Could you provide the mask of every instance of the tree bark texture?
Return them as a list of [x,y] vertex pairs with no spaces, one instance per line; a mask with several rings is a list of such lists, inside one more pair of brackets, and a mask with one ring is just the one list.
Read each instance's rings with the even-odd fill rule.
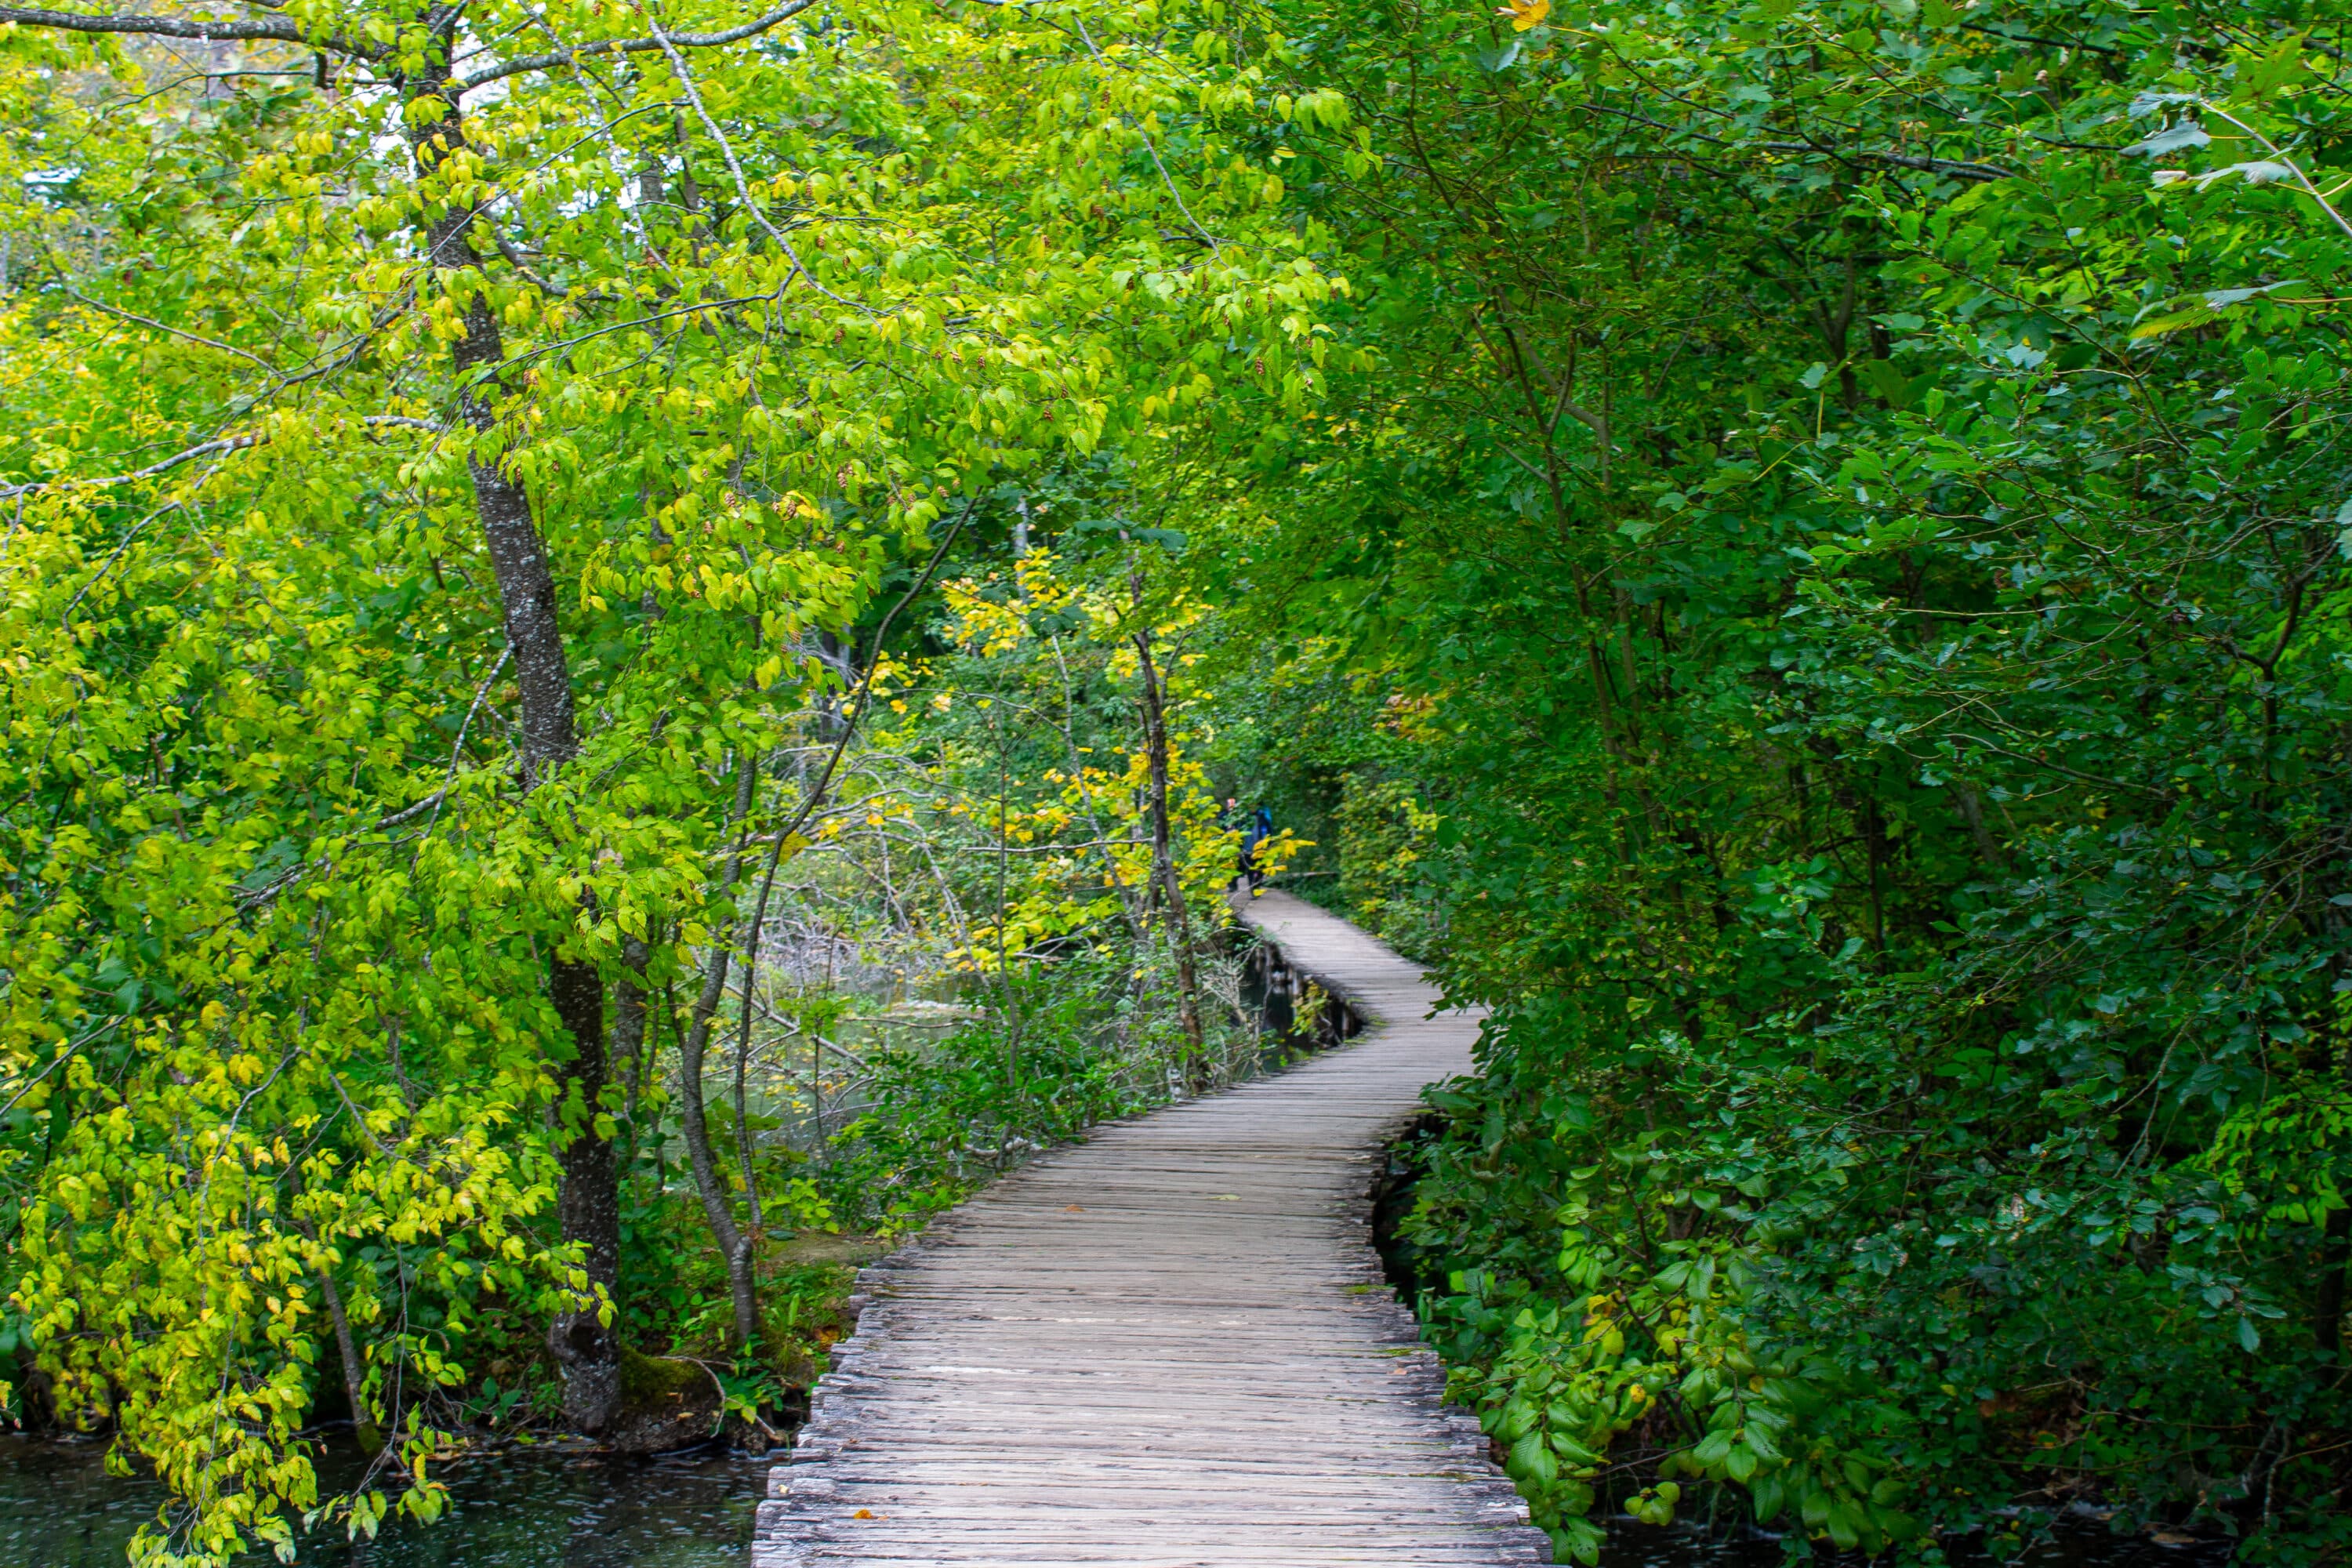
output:
[[[562,1182],[558,1205],[562,1240],[581,1245],[590,1293],[576,1298],[550,1326],[549,1347],[564,1372],[566,1417],[583,1432],[599,1432],[617,1415],[621,1397],[618,1335],[604,1322],[594,1293],[615,1296],[618,1287],[618,1163],[611,1141],[598,1134],[595,1120],[609,1075],[602,977],[593,964],[553,954],[549,961],[549,995],[573,1049],[557,1079],[558,1105],[572,1105],[576,1090],[583,1117],[561,1152]],[[520,691],[523,788],[534,790],[576,753],[577,742],[573,695],[551,571],[525,488],[478,449],[467,458],[478,515],[499,590],[504,626]],[[497,316],[478,292],[466,308],[465,334],[452,348],[460,416],[479,440],[496,429],[503,342]],[[408,101],[436,100],[444,112],[430,123],[406,117],[408,138],[419,174],[425,177],[465,141],[459,102],[445,65],[457,38],[445,28],[443,60],[413,82]],[[423,236],[436,272],[479,269],[471,208],[454,208],[428,216]]]
[[363,1450],[372,1454],[382,1448],[382,1434],[373,1423],[364,1399],[364,1369],[350,1326],[348,1313],[330,1268],[321,1267],[317,1276],[329,1312],[339,1357],[346,1395],[352,1413],[355,1439]]

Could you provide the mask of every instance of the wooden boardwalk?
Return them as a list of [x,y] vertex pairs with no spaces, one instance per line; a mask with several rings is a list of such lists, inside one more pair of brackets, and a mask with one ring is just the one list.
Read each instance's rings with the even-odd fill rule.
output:
[[1437,999],[1413,966],[1341,920],[1271,889],[1243,910],[1303,970],[1374,1025],[1346,1045],[1223,1094],[1097,1130],[1087,1143],[1042,1157],[934,1225],[919,1244],[866,1272],[857,1331],[839,1347],[789,1463],[776,1468],[759,1516],[754,1568],[1100,1563],[1172,1567],[1548,1563],[1551,1552],[1467,1414],[1441,1407],[1442,1372],[1387,1287],[1369,1242],[1369,1193],[1385,1139],[1413,1113],[1423,1084],[1466,1069],[1475,1019],[1424,1016]]

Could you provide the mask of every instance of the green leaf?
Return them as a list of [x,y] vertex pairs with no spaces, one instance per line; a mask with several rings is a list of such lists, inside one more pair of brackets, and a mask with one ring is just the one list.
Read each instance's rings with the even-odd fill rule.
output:
[[1514,1477],[1547,1484],[1557,1479],[1559,1468],[1544,1435],[1540,1431],[1530,1431],[1509,1447],[1506,1468]]
[[1936,382],[1932,372],[1908,377],[1890,361],[1874,359],[1862,362],[1858,367],[1861,377],[1870,388],[1895,408],[1908,409],[1916,405]]
[[1578,1465],[1588,1465],[1599,1463],[1602,1457],[1566,1432],[1555,1432],[1549,1436],[1551,1448],[1561,1458]]
[[2211,138],[2197,122],[2185,121],[2122,148],[2123,156],[2157,156],[2210,144]]

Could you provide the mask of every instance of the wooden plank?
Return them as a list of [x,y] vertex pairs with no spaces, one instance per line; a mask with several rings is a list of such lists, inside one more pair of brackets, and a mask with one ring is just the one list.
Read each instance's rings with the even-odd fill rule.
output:
[[1550,1552],[1467,1414],[1442,1406],[1443,1372],[1383,1282],[1365,1217],[1381,1147],[1415,1110],[1424,1083],[1468,1069],[1475,1017],[1431,1016],[1439,999],[1411,965],[1351,925],[1271,890],[1238,910],[1279,945],[1288,962],[1372,1024],[1348,1044],[1217,1096],[1098,1129],[1085,1142],[1042,1156],[933,1226],[922,1240],[861,1274],[857,1331],[838,1347],[790,1462],[773,1470],[754,1546],[755,1568],[1004,1568],[1091,1563],[1140,1568],[1487,1567],[1549,1563]]

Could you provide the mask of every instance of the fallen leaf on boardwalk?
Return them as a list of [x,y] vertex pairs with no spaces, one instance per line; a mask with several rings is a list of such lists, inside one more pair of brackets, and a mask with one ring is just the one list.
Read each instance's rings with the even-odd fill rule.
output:
[[1210,1201],[1239,1201],[1237,1194],[1214,1194]]
[[853,1518],[862,1520],[873,1520],[876,1516],[868,1510],[861,1508],[854,1512]]
[[1080,1213],[1085,1212],[1082,1205],[1074,1204],[1066,1206],[1064,1212],[1070,1213]]

